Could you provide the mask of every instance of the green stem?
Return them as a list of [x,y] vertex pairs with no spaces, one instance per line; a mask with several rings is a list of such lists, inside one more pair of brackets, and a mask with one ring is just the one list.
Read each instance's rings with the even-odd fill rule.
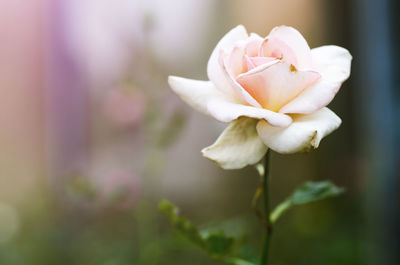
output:
[[270,216],[271,224],[273,224],[277,221],[279,217],[293,206],[293,204],[291,200],[289,199],[287,199],[281,203],[277,206],[275,208],[272,212]]
[[269,164],[270,150],[268,150],[265,159],[265,169],[263,179],[263,196],[264,206],[265,226],[263,244],[261,259],[261,265],[267,265],[268,263],[269,252],[271,236],[272,236],[272,225],[270,215],[270,210],[269,187]]

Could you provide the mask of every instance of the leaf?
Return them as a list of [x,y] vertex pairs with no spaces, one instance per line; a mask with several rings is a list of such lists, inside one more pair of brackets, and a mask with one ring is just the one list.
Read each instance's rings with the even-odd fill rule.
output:
[[221,231],[230,236],[238,239],[242,239],[247,238],[247,235],[249,232],[251,224],[247,217],[242,215],[237,217],[228,219],[223,221],[215,222],[209,222],[206,224],[199,226],[202,238],[207,237],[211,234],[216,233]]
[[328,198],[337,196],[343,193],[344,191],[343,189],[336,186],[330,181],[312,182],[310,181],[305,183],[299,188],[295,191],[291,197],[291,200],[294,205],[299,205],[308,203],[321,200]]
[[159,204],[159,209],[170,221],[174,228],[193,244],[203,249],[205,248],[205,243],[200,234],[197,227],[188,220],[187,218],[178,216],[179,212],[179,209],[171,203],[163,199]]
[[220,232],[212,234],[210,234],[205,240],[205,245],[208,252],[214,255],[223,255],[227,254],[231,251],[233,246],[234,240],[232,237],[227,237],[224,233]]
[[249,261],[238,258],[228,258],[223,261],[229,264],[236,265],[255,265],[255,264]]
[[201,236],[198,228],[191,222],[185,217],[179,216],[179,209],[171,203],[163,199],[159,204],[159,210],[168,218],[175,229],[190,242],[208,253],[214,257],[219,257],[230,253],[233,247],[234,239],[231,237],[226,236],[223,232],[218,232],[209,234],[206,236]]
[[171,220],[171,219],[175,218],[175,217],[178,213],[178,208],[174,206],[174,205],[169,202],[165,200],[161,200],[158,207],[160,211],[161,212],[167,217]]
[[329,181],[325,181],[315,182],[310,181],[305,183],[297,189],[295,191],[291,196],[279,204],[274,210],[271,214],[270,218],[272,223],[273,223],[285,212],[291,208],[295,205],[300,205],[309,203],[337,196],[343,193],[344,189],[337,187],[333,183]]

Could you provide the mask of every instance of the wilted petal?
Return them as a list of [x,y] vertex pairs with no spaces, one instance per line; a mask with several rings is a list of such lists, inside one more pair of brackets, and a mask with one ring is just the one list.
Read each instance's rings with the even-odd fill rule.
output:
[[202,81],[183,78],[174,76],[170,76],[168,80],[172,90],[178,94],[184,101],[197,110],[205,114],[209,115],[222,122],[230,122],[242,116],[265,120],[269,123],[275,126],[288,126],[292,121],[291,117],[287,115],[263,109],[250,106],[246,106],[233,101],[218,90],[212,82],[208,81]]
[[226,75],[224,75],[223,70],[219,62],[220,52],[222,50],[230,51],[238,41],[245,40],[249,37],[246,30],[241,24],[227,33],[219,42],[212,53],[208,62],[207,69],[207,73],[210,80],[214,83],[217,88],[223,92],[233,96],[234,94],[233,88],[232,88],[230,83],[227,79]]
[[321,74],[321,78],[316,83],[305,90],[297,97],[279,110],[280,113],[311,113],[329,104],[332,100],[340,88],[343,82],[349,77],[350,73],[352,56],[350,55],[349,51],[341,47],[331,45],[333,46],[324,46],[312,49],[311,53],[313,62],[313,67],[317,72]]
[[308,151],[312,147],[317,148],[322,138],[326,136],[339,127],[341,123],[341,119],[333,112],[327,108],[323,108],[311,114],[301,114],[293,115],[294,122],[286,128],[280,128],[272,126],[261,120],[257,125],[257,131],[260,137],[267,146],[276,152],[284,154],[293,153],[304,151]]
[[285,26],[278,26],[273,29],[270,33],[267,38],[276,38],[286,43],[293,51],[295,55],[297,60],[297,64],[296,66],[300,69],[310,69],[312,64],[310,48],[306,41],[299,31],[291,27]]
[[316,81],[320,76],[319,74],[313,71],[301,71],[296,69],[293,65],[280,61],[275,61],[277,62],[265,68],[264,67],[256,68],[244,74],[237,76],[237,81],[263,108],[278,112],[277,111],[283,106],[295,98],[298,94]]
[[203,156],[215,162],[224,169],[238,169],[246,166],[255,164],[260,161],[267,151],[267,148],[258,135],[256,128],[257,120],[245,117],[238,118],[240,119],[235,120],[223,131],[214,144],[202,150]]

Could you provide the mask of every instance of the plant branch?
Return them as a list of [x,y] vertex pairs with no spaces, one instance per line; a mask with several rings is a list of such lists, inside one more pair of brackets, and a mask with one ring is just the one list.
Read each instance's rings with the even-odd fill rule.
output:
[[266,265],[269,263],[268,262],[270,243],[271,238],[273,229],[270,216],[270,212],[269,183],[270,179],[269,174],[269,164],[270,150],[268,150],[265,159],[265,168],[263,180],[263,191],[264,211],[265,229],[264,234],[263,245],[261,259],[260,265]]

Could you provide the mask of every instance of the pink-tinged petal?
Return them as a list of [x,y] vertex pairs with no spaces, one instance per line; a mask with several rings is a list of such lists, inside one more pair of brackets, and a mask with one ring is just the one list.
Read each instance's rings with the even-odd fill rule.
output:
[[170,76],[168,80],[169,84],[173,91],[179,95],[184,101],[197,110],[205,114],[213,117],[219,121],[227,123],[238,118],[243,116],[258,119],[263,119],[273,126],[282,126],[280,127],[288,126],[292,121],[291,117],[287,115],[274,112],[260,108],[249,106],[241,105],[229,98],[215,87],[213,83],[209,81],[202,81],[183,78],[174,76]]
[[261,37],[254,33],[251,33],[250,38],[246,46],[246,55],[250,57],[253,57],[258,56],[259,48],[263,40]]
[[297,59],[297,64],[296,66],[300,69],[310,69],[312,65],[311,55],[310,48],[306,41],[299,31],[291,27],[285,26],[280,26],[274,28],[270,33],[267,38],[276,38],[284,42],[293,50],[295,55]]
[[283,41],[279,39],[275,38],[271,37],[273,38],[267,38],[261,43],[259,51],[260,56],[265,57],[272,57],[277,58],[283,61],[293,65],[298,66],[297,58],[295,53],[293,49]]
[[245,117],[241,117],[229,123],[231,124],[223,131],[214,144],[203,149],[202,152],[203,156],[213,161],[224,169],[237,169],[242,168],[248,165],[252,165],[258,163],[263,157],[267,151],[267,148],[258,135],[256,128],[258,120]]
[[245,58],[246,68],[247,66],[246,72],[251,70],[262,65],[269,63],[275,60],[276,60],[276,58],[270,57],[249,57],[246,55],[245,54]]
[[301,114],[293,115],[293,123],[287,127],[281,128],[272,126],[261,120],[257,125],[257,130],[258,134],[266,146],[279,153],[284,154],[294,153],[298,152],[309,151],[311,147],[316,148],[318,147],[322,139],[340,126],[341,120],[336,114],[327,108],[323,108],[311,114]]
[[311,71],[301,71],[295,68],[294,66],[278,60],[274,63],[264,68],[256,68],[244,74],[239,75],[237,78],[237,82],[264,108],[277,112],[283,106],[289,102],[294,98],[302,91],[317,81],[320,76],[317,72]]
[[282,108],[279,112],[284,113],[311,113],[329,104],[339,90],[342,84],[350,75],[352,57],[349,52],[349,51],[341,47],[335,46],[324,46],[312,49],[313,68],[321,74],[320,80],[305,90],[297,97]]
[[[236,80],[234,75],[232,73],[233,71],[228,69],[229,64],[231,57],[224,52],[226,51],[221,50],[220,59],[219,63],[221,64],[221,68],[223,69],[223,73],[228,81],[234,93],[234,99],[242,104],[255,106],[256,107],[260,107],[261,109],[261,105],[245,90],[238,84]],[[242,57],[242,62],[244,59],[244,57]]]
[[230,51],[238,41],[245,40],[248,38],[248,35],[245,28],[241,25],[239,25],[227,33],[219,42],[212,53],[208,62],[207,69],[207,73],[209,78],[215,85],[219,90],[229,95],[235,95],[232,87],[226,76],[223,72],[222,68],[219,62],[220,51],[223,50]]
[[[228,56],[227,60],[225,60],[226,64],[226,68],[229,73],[230,74],[235,77],[240,74],[247,71],[247,66],[244,59],[245,53],[245,45],[236,45]],[[220,55],[223,56],[227,56],[225,55]]]

